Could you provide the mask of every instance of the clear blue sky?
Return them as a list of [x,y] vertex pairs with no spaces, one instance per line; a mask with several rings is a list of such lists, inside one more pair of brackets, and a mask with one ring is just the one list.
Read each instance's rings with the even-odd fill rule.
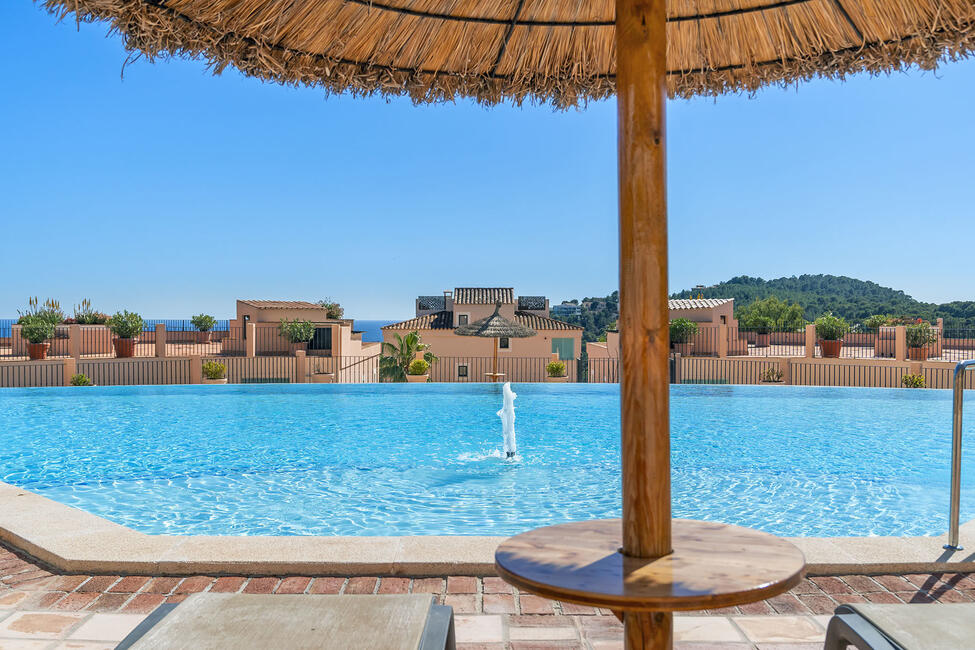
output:
[[[67,307],[87,296],[103,311],[127,306],[149,317],[185,317],[203,311],[228,317],[237,298],[339,299],[355,318],[396,318],[411,315],[414,296],[466,285],[512,285],[522,294],[545,294],[554,300],[604,294],[617,288],[615,102],[592,103],[585,111],[554,112],[548,107],[480,107],[468,102],[416,107],[407,100],[325,98],[319,90],[286,88],[244,78],[232,70],[213,78],[198,61],[135,62],[120,76],[125,53],[104,24],[57,23],[29,0],[0,2],[0,224],[0,316],[13,316],[30,295],[57,297]],[[746,95],[669,103],[669,187],[672,290],[744,274],[771,277],[807,273],[837,273],[875,281],[932,301],[975,298],[970,264],[951,269],[952,252],[975,241],[975,119],[975,60],[924,72],[811,83]]]

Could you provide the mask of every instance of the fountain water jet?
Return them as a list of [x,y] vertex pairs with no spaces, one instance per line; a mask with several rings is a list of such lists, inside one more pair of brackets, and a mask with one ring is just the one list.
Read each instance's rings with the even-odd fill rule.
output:
[[518,396],[512,390],[509,382],[505,382],[503,386],[503,408],[496,413],[501,418],[503,427],[503,448],[506,458],[514,457],[517,451],[514,425],[515,417],[513,401]]

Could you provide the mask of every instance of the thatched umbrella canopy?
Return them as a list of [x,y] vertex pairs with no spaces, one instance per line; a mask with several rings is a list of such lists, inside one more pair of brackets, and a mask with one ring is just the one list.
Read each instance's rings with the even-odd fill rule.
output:
[[[178,54],[205,59],[216,73],[231,65],[248,75],[280,83],[319,86],[328,91],[410,96],[417,101],[440,101],[462,96],[489,103],[530,98],[565,106],[613,95],[617,84],[614,0],[276,0],[43,0],[47,8],[59,14],[75,13],[82,20],[105,19],[125,37],[127,49],[151,56]],[[859,71],[886,72],[912,64],[931,69],[940,59],[962,56],[975,47],[975,7],[971,0],[670,0],[667,4],[667,87],[671,96],[708,95],[737,90],[749,91],[770,83],[790,83],[817,75],[839,77]]]
[[[608,521],[582,535],[597,548],[622,549],[622,565],[610,554],[596,562],[599,580],[566,592],[509,570],[504,575],[529,589],[572,602],[607,603],[595,597],[622,589],[626,647],[669,648],[672,641],[672,611],[691,607],[683,587],[713,596],[726,606],[779,594],[800,579],[793,551],[776,547],[784,561],[769,563],[767,552],[748,550],[775,545],[742,528],[696,526],[671,519],[668,358],[666,156],[665,98],[754,90],[766,84],[786,84],[818,76],[841,78],[853,72],[886,72],[914,65],[930,69],[942,61],[967,56],[975,49],[975,3],[971,0],[82,0],[41,0],[52,12],[85,20],[106,19],[124,37],[127,49],[151,57],[174,54],[205,59],[216,73],[231,65],[251,76],[280,83],[320,87],[329,92],[411,96],[417,103],[467,97],[483,102],[537,100],[564,107],[617,95],[618,105],[620,269],[622,526]],[[566,548],[581,540],[568,529],[552,532],[550,545],[531,545],[522,568],[555,578],[579,576]],[[743,582],[727,581],[731,567],[743,567]],[[649,566],[654,579],[640,578],[640,566]]]
[[501,303],[499,300],[492,315],[469,324],[460,326],[454,329],[455,334],[462,336],[470,336],[494,339],[494,352],[492,372],[492,381],[496,381],[498,376],[498,370],[497,366],[499,341],[500,338],[526,338],[534,336],[538,333],[530,328],[509,320],[499,314]]

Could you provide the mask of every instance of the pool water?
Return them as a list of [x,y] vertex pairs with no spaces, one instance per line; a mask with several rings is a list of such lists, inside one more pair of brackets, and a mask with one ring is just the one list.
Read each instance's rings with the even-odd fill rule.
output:
[[[620,515],[619,389],[617,385],[515,384],[519,455],[511,461],[501,458],[500,384],[448,384],[312,385],[49,388],[0,390],[0,479],[147,533],[227,535],[508,535],[543,524]],[[746,525],[777,534],[820,536],[941,534],[947,527],[952,400],[949,391],[761,386],[673,386],[672,391],[673,515]],[[963,483],[962,521],[975,517],[975,489]],[[968,453],[963,476],[972,477],[975,467]],[[965,434],[973,434],[970,414]]]

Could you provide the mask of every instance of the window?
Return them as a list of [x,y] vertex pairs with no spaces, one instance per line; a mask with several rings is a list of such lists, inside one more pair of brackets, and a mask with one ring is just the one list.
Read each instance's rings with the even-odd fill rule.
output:
[[552,353],[558,353],[560,360],[565,361],[572,360],[575,358],[574,351],[574,338],[552,338]]
[[457,374],[458,378],[468,378],[468,365],[457,365]]
[[460,326],[467,325],[469,321],[469,316],[466,314],[459,314],[458,317],[458,326]]
[[499,349],[510,349],[510,339],[507,337],[499,337]]
[[723,324],[727,324],[727,319],[726,315],[721,315],[720,318],[720,323]]

